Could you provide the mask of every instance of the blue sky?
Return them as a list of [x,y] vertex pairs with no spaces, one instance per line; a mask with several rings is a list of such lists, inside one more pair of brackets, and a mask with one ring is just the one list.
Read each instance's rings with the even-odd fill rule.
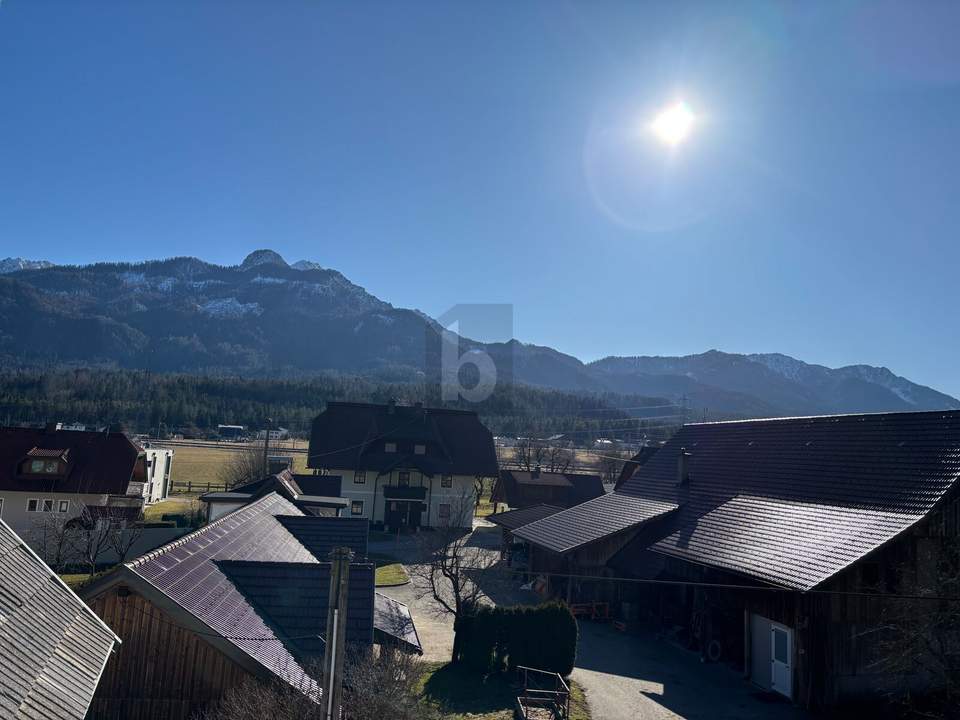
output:
[[[513,303],[517,338],[558,348],[587,360],[611,354],[686,354],[713,348],[737,352],[777,351],[833,366],[860,362],[882,365],[917,381],[960,396],[958,304],[960,141],[960,44],[953,42],[960,6],[946,3],[545,3],[109,2],[2,0],[0,12],[0,253],[77,263],[190,255],[231,265],[259,246],[276,249],[290,261],[306,258],[337,269],[386,301],[439,315],[456,303]],[[654,142],[645,127],[660,107],[684,99],[698,117],[689,140],[673,150]]]

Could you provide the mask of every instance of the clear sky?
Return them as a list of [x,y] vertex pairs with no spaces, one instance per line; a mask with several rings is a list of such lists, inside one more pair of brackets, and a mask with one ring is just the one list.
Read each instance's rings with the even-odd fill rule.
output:
[[[78,263],[191,255],[230,265],[260,246],[335,268],[385,301],[439,315],[457,302],[513,303],[518,339],[556,347],[586,360],[613,354],[686,354],[714,348],[736,352],[778,351],[833,366],[860,362],[882,365],[917,381],[960,396],[958,305],[960,191],[960,3],[818,2],[789,3],[491,2],[148,1],[126,2],[3,0],[0,6],[0,254]],[[686,141],[672,148],[656,141],[647,127],[659,109],[682,99],[697,119]]]

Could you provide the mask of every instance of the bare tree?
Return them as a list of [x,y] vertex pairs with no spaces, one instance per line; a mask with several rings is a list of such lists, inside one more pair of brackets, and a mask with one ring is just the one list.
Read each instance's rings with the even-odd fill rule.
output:
[[[873,667],[900,678],[892,699],[906,706],[911,712],[931,718],[954,717],[953,713],[960,703],[960,602],[935,599],[960,597],[960,538],[940,538],[926,549],[918,563],[906,563],[893,570],[898,595],[925,595],[931,598],[919,600],[911,597],[889,598],[873,601],[880,604],[880,622],[859,635],[875,642]],[[928,573],[919,568],[931,568]]]
[[109,548],[115,518],[109,508],[92,508],[83,504],[80,514],[69,521],[68,526],[70,530],[69,538],[72,552],[78,561],[83,562],[87,567],[91,577],[96,573],[96,567],[104,552]]
[[[452,504],[449,521],[432,532],[420,534],[419,560],[407,568],[417,592],[424,598],[432,598],[437,613],[454,615],[455,620],[471,614],[493,589],[505,581],[499,561],[499,554],[480,546],[469,529],[458,526],[465,518],[470,519],[473,506],[472,493],[467,492]],[[459,657],[455,639],[453,658]]]
[[518,438],[514,451],[514,455],[515,463],[523,470],[531,471],[544,465],[548,454],[548,449],[546,444],[541,441],[529,438]]
[[568,471],[572,466],[574,458],[574,450],[571,441],[559,441],[554,444],[551,444],[547,450],[545,460],[545,469],[549,472],[563,473]]
[[260,480],[268,475],[268,470],[262,448],[251,447],[238,450],[232,452],[229,460],[220,467],[219,478],[229,490],[243,484]]
[[33,524],[28,534],[31,545],[41,557],[55,572],[60,573],[69,561],[72,545],[71,530],[68,525],[67,517],[59,513],[44,513],[42,517]]
[[[417,720],[435,718],[435,712],[420,699],[419,687],[425,668],[418,658],[390,648],[381,648],[378,652],[372,649],[350,648],[347,654],[344,669],[343,719],[348,720]],[[266,717],[275,720],[324,720],[326,707],[300,688],[280,681],[266,682],[251,679],[227,692],[215,707],[198,715],[196,720],[261,720]],[[309,666],[308,676],[320,677],[319,667]]]
[[133,522],[116,522],[112,523],[108,537],[108,545],[117,555],[118,559],[118,563],[124,563],[129,552],[143,534],[144,530],[142,514]]

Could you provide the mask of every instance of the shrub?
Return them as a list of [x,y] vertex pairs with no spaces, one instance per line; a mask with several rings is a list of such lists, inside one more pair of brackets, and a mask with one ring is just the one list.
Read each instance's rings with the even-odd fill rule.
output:
[[578,634],[576,620],[566,605],[557,601],[536,606],[481,608],[475,614],[458,619],[456,626],[456,660],[479,672],[501,671],[505,664],[512,672],[518,666],[525,666],[559,673],[564,676],[569,675],[575,663]]

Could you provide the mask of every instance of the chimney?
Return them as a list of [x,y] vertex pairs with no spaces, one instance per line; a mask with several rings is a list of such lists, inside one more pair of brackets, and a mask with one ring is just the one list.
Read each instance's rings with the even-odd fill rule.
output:
[[689,459],[693,455],[687,451],[686,448],[681,448],[677,463],[677,480],[676,485],[680,487],[689,485]]
[[50,435],[54,434],[62,428],[62,424],[58,422],[50,422],[45,425],[45,433]]

